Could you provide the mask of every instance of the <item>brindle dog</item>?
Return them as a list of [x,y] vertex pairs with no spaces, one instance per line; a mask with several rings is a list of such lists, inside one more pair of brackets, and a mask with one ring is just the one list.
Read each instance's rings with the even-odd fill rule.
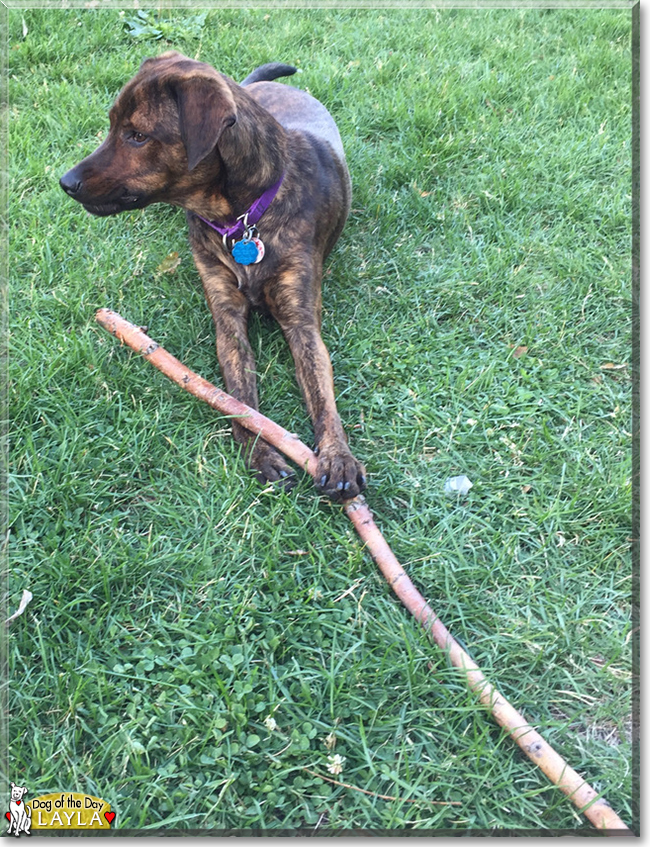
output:
[[[144,61],[135,77],[124,87],[110,111],[110,132],[99,148],[60,179],[61,188],[94,215],[105,216],[163,201],[186,209],[192,250],[216,328],[218,357],[228,392],[254,408],[258,407],[254,357],[246,334],[250,307],[270,312],[283,329],[295,362],[297,376],[313,423],[319,464],[316,485],[334,500],[354,497],[365,488],[365,468],[352,456],[335,404],[331,363],[320,333],[322,264],[340,235],[350,208],[350,180],[339,132],[326,108],[306,92],[270,80],[296,72],[294,67],[274,63],[257,68],[239,85],[210,66],[172,51]],[[228,225],[247,212],[283,176],[280,187],[256,226],[266,251],[256,264],[239,264],[232,255],[232,244],[208,224]],[[291,482],[292,472],[280,453],[233,422],[233,436],[244,445],[248,461],[262,480]]]

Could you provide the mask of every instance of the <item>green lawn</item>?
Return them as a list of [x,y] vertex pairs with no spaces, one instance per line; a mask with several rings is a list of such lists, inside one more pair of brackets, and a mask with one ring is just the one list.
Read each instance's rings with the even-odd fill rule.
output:
[[[109,104],[145,57],[173,47],[240,79],[263,61],[291,61],[303,71],[290,81],[321,99],[336,116],[355,185],[352,216],[325,272],[323,334],[332,356],[339,408],[353,448],[370,473],[367,497],[379,525],[411,577],[487,675],[563,755],[632,824],[630,476],[631,11],[608,10],[281,11],[261,8],[232,11],[171,10],[127,26],[136,13],[113,10],[10,11],[7,55],[10,213],[7,412],[10,417],[6,605],[11,613],[27,587],[35,598],[7,634],[8,779],[29,786],[28,798],[58,790],[85,791],[111,802],[121,828],[587,829],[587,822],[496,727],[385,585],[339,508],[318,497],[307,478],[290,495],[260,485],[247,473],[225,420],[178,389],[94,324],[97,307],[115,308],[206,378],[219,382],[212,324],[190,256],[183,211],[161,206],[108,219],[92,218],[60,191],[57,179],[105,136]],[[282,334],[257,316],[251,324],[263,412],[311,443],[311,431]],[[444,497],[444,480],[463,472],[475,485],[461,502]],[[373,792],[364,794],[320,780],[304,768]],[[172,250],[182,259],[173,275],[158,268]],[[326,771],[334,753],[346,758],[338,778]]]

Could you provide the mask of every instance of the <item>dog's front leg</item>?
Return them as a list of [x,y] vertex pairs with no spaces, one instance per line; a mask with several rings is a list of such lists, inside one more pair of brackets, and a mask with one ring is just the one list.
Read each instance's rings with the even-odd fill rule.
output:
[[285,273],[268,289],[267,300],[286,337],[295,363],[297,380],[301,388],[309,414],[312,420],[319,463],[315,480],[317,487],[334,500],[348,499],[358,495],[366,486],[365,468],[351,453],[336,406],[331,361],[320,332],[321,310],[319,287],[320,277],[314,273],[303,271]]
[[[254,356],[248,339],[247,326],[249,310],[249,303],[238,287],[234,276],[225,266],[207,267],[198,258],[196,262],[203,284],[204,292],[215,324],[217,354],[226,389],[230,395],[253,408],[258,410],[258,397]],[[281,455],[265,441],[255,436],[234,420],[232,426],[234,439],[243,445],[248,464],[257,471],[258,478],[261,482],[283,480],[289,487],[294,479],[294,474]]]

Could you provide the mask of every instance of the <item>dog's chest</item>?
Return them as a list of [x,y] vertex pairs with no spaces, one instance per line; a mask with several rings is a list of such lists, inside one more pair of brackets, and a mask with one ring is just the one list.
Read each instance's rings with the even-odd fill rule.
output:
[[267,290],[273,276],[276,264],[270,257],[266,257],[257,265],[240,265],[233,259],[232,254],[228,252],[220,256],[220,261],[229,268],[233,275],[235,284],[253,309],[265,312],[269,311],[266,295]]
[[245,268],[237,273],[237,283],[239,289],[244,295],[253,308],[264,311],[268,311],[268,308],[265,297],[265,284],[268,278],[258,270],[249,270]]
[[268,291],[277,275],[279,268],[277,241],[271,234],[266,243],[265,252],[260,262],[256,264],[240,264],[234,258],[232,249],[226,249],[220,243],[218,259],[221,263],[227,266],[234,276],[238,290],[242,293],[253,308],[265,313],[269,313]]

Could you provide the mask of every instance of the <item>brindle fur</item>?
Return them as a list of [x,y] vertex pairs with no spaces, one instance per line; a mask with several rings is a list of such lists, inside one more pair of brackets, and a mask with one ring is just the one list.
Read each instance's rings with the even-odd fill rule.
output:
[[[240,85],[206,65],[172,51],[144,61],[135,77],[123,88],[110,112],[110,131],[103,145],[60,179],[62,188],[90,212],[101,217],[163,201],[187,210],[191,248],[216,328],[217,352],[228,393],[257,409],[258,405],[254,358],[246,331],[250,307],[270,312],[282,328],[294,358],[296,373],[313,424],[319,461],[317,487],[334,499],[355,497],[366,486],[363,466],[351,455],[335,404],[331,363],[320,333],[322,264],[339,237],[350,208],[350,181],[339,133],[326,108],[306,92],[268,80],[295,72],[290,66],[270,65],[257,69]],[[223,244],[221,236],[196,216],[225,223],[244,213],[284,173],[281,188],[257,226],[267,252],[259,265],[238,265]],[[291,470],[277,450],[233,423],[233,435],[244,447],[250,464],[264,480],[291,480]]]

